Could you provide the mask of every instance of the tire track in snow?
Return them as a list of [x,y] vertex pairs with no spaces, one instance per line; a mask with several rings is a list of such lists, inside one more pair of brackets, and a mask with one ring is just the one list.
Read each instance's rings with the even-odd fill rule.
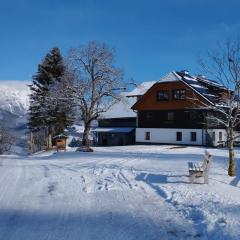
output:
[[86,193],[87,191],[86,181],[84,176],[82,174],[80,178],[81,180],[80,179],[81,185],[81,191]]
[[[0,201],[6,203],[5,208],[8,209],[13,209],[7,213],[9,214],[5,216],[4,220],[3,222],[1,218],[4,214],[0,217],[1,227],[0,225],[1,233],[0,239],[6,240],[4,239],[10,239],[14,236],[18,226],[21,221],[21,215],[19,209],[26,210],[26,206],[24,206],[22,201],[24,196],[23,192],[23,188],[26,181],[26,166],[20,162],[16,160],[14,168],[14,174],[12,173],[11,168],[13,166],[6,166],[5,171],[5,175],[4,179],[2,179],[5,184],[1,184],[0,186],[6,185],[6,188],[0,190],[1,194]],[[0,170],[4,170],[1,167]],[[7,201],[3,199],[9,199]]]

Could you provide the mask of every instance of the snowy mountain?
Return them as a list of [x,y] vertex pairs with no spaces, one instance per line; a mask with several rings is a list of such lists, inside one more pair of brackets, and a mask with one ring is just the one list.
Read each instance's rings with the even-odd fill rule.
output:
[[14,153],[19,153],[23,152],[23,146],[25,146],[26,140],[26,135],[25,135],[27,128],[27,112],[29,105],[29,97],[30,91],[27,85],[30,84],[30,81],[6,81],[0,80],[0,124],[6,126],[16,139],[16,146],[12,149]]
[[0,119],[2,114],[12,114],[14,115],[21,116],[25,115],[29,106],[29,96],[30,92],[29,88],[26,84],[30,84],[30,81],[17,81],[11,80],[7,81],[3,80],[0,80]]

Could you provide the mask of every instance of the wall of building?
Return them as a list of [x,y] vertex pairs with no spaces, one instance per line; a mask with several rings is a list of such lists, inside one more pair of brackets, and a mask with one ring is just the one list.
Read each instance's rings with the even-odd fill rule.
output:
[[[198,129],[191,129],[161,128],[137,128],[136,131],[136,142],[147,143],[158,143],[175,144],[179,144],[200,145],[204,145],[204,139],[203,141],[204,131],[206,130]],[[196,132],[197,136],[195,143],[191,141],[191,132]],[[176,132],[182,132],[182,141],[177,141],[176,138]],[[145,138],[146,136],[146,132],[150,132],[150,140],[146,140]]]
[[[212,129],[207,131],[204,129],[197,129],[165,128],[136,128],[136,142],[139,143],[152,143],[173,144],[194,145],[211,145],[215,146],[219,145],[219,132],[222,132],[222,141],[226,141],[226,131],[223,129]],[[182,141],[177,141],[176,138],[176,133],[178,132],[182,132]],[[196,141],[191,141],[191,132],[196,132]],[[150,132],[150,139],[146,141],[146,132]],[[213,134],[214,131],[215,133],[215,140],[211,142],[211,138]],[[206,137],[208,136],[208,142],[206,138]]]
[[[221,145],[225,145],[227,143],[225,143],[227,139],[227,134],[225,129],[208,129],[206,133],[206,139],[207,145],[217,146]],[[222,136],[222,139],[220,139],[220,132]]]

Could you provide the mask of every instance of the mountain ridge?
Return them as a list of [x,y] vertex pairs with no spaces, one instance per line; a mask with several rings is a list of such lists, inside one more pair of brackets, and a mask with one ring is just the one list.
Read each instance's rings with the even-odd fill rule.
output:
[[22,116],[26,114],[28,110],[29,106],[29,100],[30,90],[28,86],[31,82],[32,81],[23,80],[0,80],[0,111],[3,112],[7,112],[18,116]]

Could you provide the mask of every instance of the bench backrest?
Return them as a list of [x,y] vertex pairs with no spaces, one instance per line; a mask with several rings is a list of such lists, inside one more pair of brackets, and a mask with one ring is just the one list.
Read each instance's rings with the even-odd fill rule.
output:
[[203,163],[202,167],[204,172],[205,171],[208,172],[210,168],[212,157],[212,156],[209,152],[205,151],[205,154]]

